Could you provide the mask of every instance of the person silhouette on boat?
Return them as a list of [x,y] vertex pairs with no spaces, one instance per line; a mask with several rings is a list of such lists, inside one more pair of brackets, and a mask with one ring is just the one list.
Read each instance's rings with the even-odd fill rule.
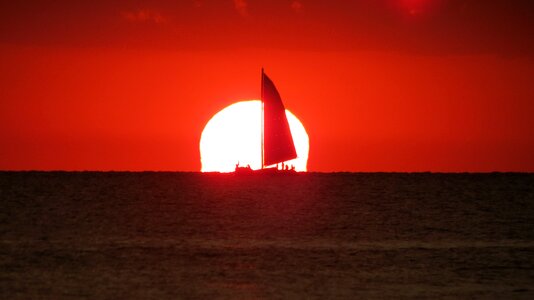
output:
[[246,167],[242,167],[241,168],[240,163],[239,160],[235,167],[235,172],[239,172],[237,171],[242,170],[252,171],[250,164],[249,165],[248,163]]

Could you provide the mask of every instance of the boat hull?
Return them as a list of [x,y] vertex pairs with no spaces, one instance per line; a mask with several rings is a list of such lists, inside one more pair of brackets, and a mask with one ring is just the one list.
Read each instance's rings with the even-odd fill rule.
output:
[[235,175],[252,175],[263,174],[284,175],[291,175],[296,174],[298,173],[294,170],[282,170],[275,168],[267,168],[255,170],[248,168],[242,167],[238,167],[234,172]]

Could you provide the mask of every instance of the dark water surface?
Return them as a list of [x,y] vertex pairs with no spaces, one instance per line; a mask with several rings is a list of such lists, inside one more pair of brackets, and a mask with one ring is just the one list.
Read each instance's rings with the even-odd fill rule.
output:
[[188,299],[236,298],[241,299],[288,298],[459,298],[534,299],[534,174],[301,174],[293,176],[242,176],[189,173],[137,173],[1,172],[0,177],[0,299],[56,299],[75,298],[106,299]]

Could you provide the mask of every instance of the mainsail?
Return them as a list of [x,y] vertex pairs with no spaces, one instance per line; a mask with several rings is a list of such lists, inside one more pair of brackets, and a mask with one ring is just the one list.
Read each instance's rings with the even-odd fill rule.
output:
[[296,158],[297,156],[294,143],[286,115],[284,106],[280,96],[272,80],[264,73],[262,68],[262,85],[261,96],[263,111],[263,166],[268,166]]

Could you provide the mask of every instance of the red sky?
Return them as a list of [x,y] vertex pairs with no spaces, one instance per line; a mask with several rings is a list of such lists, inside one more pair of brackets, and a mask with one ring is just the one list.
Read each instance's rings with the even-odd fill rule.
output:
[[195,171],[200,169],[198,144],[203,127],[213,114],[235,101],[260,98],[260,70],[262,66],[277,85],[286,105],[304,124],[310,137],[309,171],[534,171],[534,4],[529,1],[408,0],[321,1],[317,0],[283,1],[235,0],[147,1],[59,1],[2,1],[0,7],[0,169],[9,170],[162,170]]

